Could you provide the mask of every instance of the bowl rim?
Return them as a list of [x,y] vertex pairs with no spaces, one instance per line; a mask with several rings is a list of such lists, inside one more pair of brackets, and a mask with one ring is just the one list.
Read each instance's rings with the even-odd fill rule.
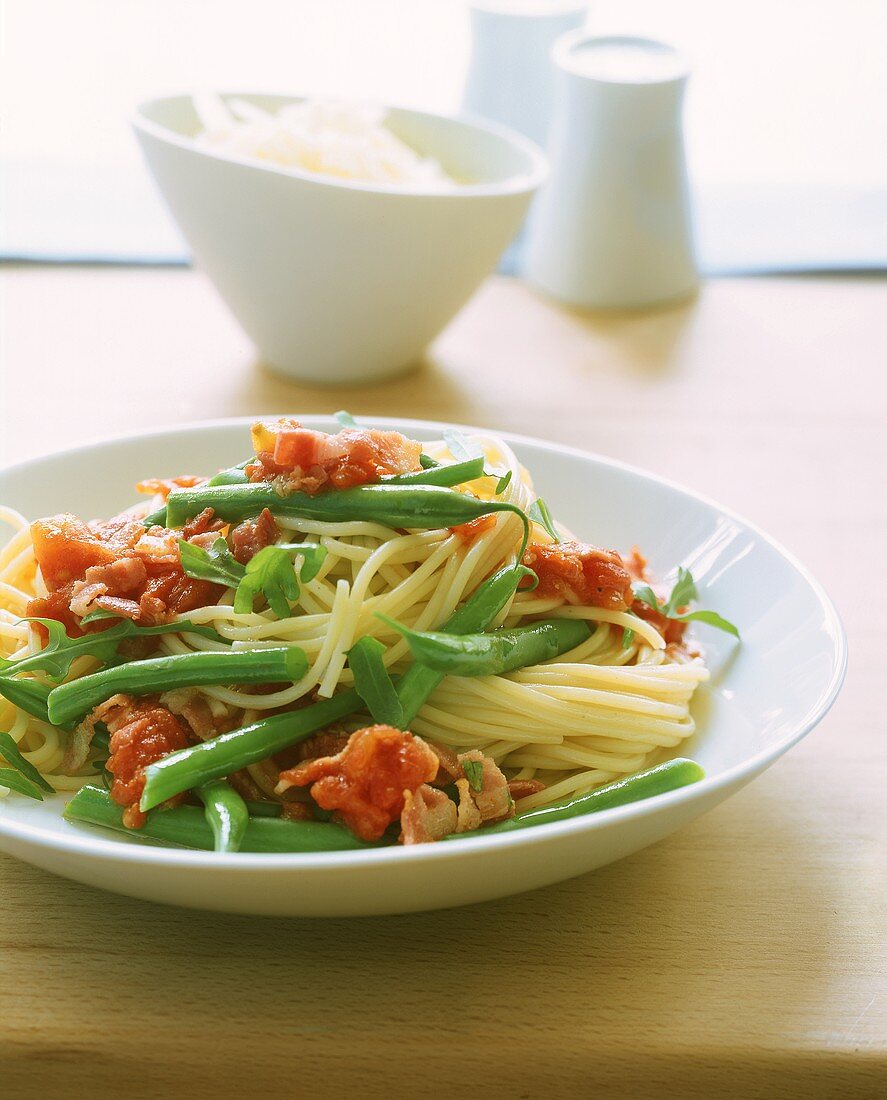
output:
[[[394,862],[439,861],[490,854],[495,850],[557,842],[563,838],[651,816],[667,808],[705,799],[733,785],[744,785],[805,737],[831,709],[843,685],[848,661],[847,636],[836,608],[820,583],[794,555],[755,524],[708,497],[670,479],[625,462],[576,447],[525,435],[458,423],[402,417],[371,416],[373,424],[387,429],[440,431],[449,428],[500,436],[508,442],[540,447],[624,472],[676,491],[744,526],[785,560],[805,581],[818,601],[834,645],[831,678],[785,737],[713,777],[708,776],[690,785],[643,800],[569,819],[493,836],[468,836],[455,843],[320,853],[220,853],[126,842],[85,831],[62,835],[43,825],[8,819],[0,806],[0,835],[59,852],[134,862],[148,867],[228,871],[246,874],[265,871],[323,874],[350,867],[384,866]],[[0,476],[13,476],[48,461],[59,461],[103,447],[215,429],[248,428],[254,421],[280,415],[273,413],[185,422],[81,444],[0,468]],[[320,428],[335,421],[333,414],[304,414],[299,421]],[[55,801],[69,798],[67,793],[55,796]]]
[[[130,116],[130,124],[135,131],[194,154],[264,172],[292,178],[317,186],[370,194],[389,195],[418,200],[431,198],[452,200],[460,198],[533,194],[549,176],[549,159],[539,146],[521,133],[499,123],[465,112],[451,113],[422,110],[388,101],[380,104],[385,110],[426,119],[440,120],[499,138],[525,157],[528,163],[527,171],[511,175],[498,182],[474,183],[451,185],[430,183],[410,186],[344,179],[199,146],[194,138],[184,135],[147,117],[145,112],[157,105],[182,100],[193,100],[193,93],[180,93],[151,97],[137,104]],[[215,93],[224,98],[249,98],[266,97],[297,103],[313,97],[309,94],[253,91],[222,91]]]

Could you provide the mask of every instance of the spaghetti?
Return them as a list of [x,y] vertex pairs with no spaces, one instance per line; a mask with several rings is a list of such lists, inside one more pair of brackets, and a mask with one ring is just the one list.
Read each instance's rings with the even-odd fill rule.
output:
[[[528,513],[530,551],[570,537],[566,530],[540,522],[532,481],[506,442],[492,434],[423,444],[423,465],[456,463],[468,452],[483,456],[483,475],[446,491],[514,506],[463,525],[394,528],[365,517],[332,521],[275,513],[268,546],[290,547],[292,570],[299,571],[298,546],[319,547],[312,577],[304,571],[288,615],[280,618],[260,597],[250,610],[235,610],[235,584],[221,589],[215,580],[213,601],[166,614],[168,630],[151,636],[152,656],[297,647],[307,658],[307,670],[295,682],[263,685],[158,686],[147,701],[126,697],[126,722],[162,708],[175,715],[192,742],[338,697],[356,685],[348,654],[361,638],[374,638],[384,647],[380,661],[395,684],[412,663],[410,643],[389,621],[419,633],[440,629],[496,570],[532,558],[523,548]],[[435,767],[421,788],[441,792],[447,778],[481,806],[483,797],[469,783],[473,758],[502,775],[514,793],[518,812],[535,810],[637,772],[671,755],[695,730],[690,704],[696,687],[709,677],[705,664],[682,643],[665,644],[661,605],[641,617],[630,593],[623,606],[596,606],[565,584],[517,589],[486,629],[507,631],[562,618],[583,620],[590,630],[572,651],[498,675],[443,675],[408,726],[416,742],[431,744],[446,775],[434,782]],[[8,732],[24,756],[58,791],[73,791],[100,776],[105,761],[95,759],[92,731],[107,719],[114,767],[115,712],[109,703],[68,731],[0,696],[0,729]],[[15,675],[15,662],[42,652],[46,634],[26,619],[33,601],[52,597],[28,520],[10,508],[0,508],[0,518],[14,533],[0,552],[0,653],[9,663],[3,676]],[[247,765],[243,785],[255,797],[309,813],[317,809],[298,779],[283,783],[286,761],[277,753]],[[261,452],[243,478],[267,479],[283,498],[299,488]],[[232,525],[206,518],[192,541],[206,552],[226,536],[230,547]],[[364,706],[335,726],[340,755],[347,739],[368,726]],[[89,654],[75,658],[64,678],[67,682],[102,669],[102,659]],[[123,518],[129,522],[164,507],[170,484],[150,483],[160,490],[148,506],[138,505]],[[39,669],[26,678],[53,691],[57,682]],[[79,607],[94,598],[79,578]],[[157,527],[147,533],[153,538],[182,537]],[[417,788],[403,791],[409,809],[418,799]],[[121,622],[101,609],[98,618]],[[327,484],[320,494],[341,491]],[[71,624],[68,608],[59,620]]]

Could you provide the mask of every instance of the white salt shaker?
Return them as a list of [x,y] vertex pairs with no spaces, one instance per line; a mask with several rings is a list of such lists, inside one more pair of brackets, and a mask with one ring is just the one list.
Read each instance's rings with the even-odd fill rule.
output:
[[551,52],[556,78],[554,121],[549,145],[552,173],[530,213],[523,274],[538,287],[569,304],[593,308],[640,307],[689,295],[697,285],[681,115],[688,67],[678,51],[663,43],[638,37],[595,37],[582,30],[561,36]]
[[583,26],[588,10],[588,2],[576,0],[472,0],[470,6],[471,28],[471,54],[462,107],[466,112],[496,121],[517,130],[544,147],[547,140],[552,107],[554,76],[550,56],[552,46],[565,32]]

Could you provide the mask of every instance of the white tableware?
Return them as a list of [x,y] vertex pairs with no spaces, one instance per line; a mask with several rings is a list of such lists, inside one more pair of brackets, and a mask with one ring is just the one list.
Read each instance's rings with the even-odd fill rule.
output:
[[[298,855],[217,854],[158,847],[67,822],[60,816],[64,798],[52,797],[41,805],[14,794],[0,801],[0,849],[65,877],[131,896],[199,908],[246,913],[309,916],[397,913],[477,902],[536,888],[598,868],[663,838],[741,788],[802,738],[824,716],[841,687],[846,661],[845,635],[828,597],[801,565],[759,530],[718,505],[651,474],[573,449],[509,434],[506,438],[532,471],[538,490],[577,535],[611,547],[641,546],[659,576],[685,563],[697,578],[704,606],[713,607],[740,626],[743,641],[739,647],[726,635],[699,627],[713,675],[694,707],[700,729],[680,752],[699,761],[709,773],[703,782],[646,801],[563,822],[495,837],[476,836],[455,842],[363,852]],[[33,517],[69,509],[86,516],[108,515],[132,502],[134,483],[145,476],[221,468],[243,457],[249,421],[241,420],[180,427],[81,448],[0,471],[0,499]],[[421,439],[439,438],[445,425],[419,421],[381,419],[373,422]],[[299,416],[303,423],[335,431],[332,418]]]
[[548,138],[554,91],[554,73],[550,57],[551,47],[562,34],[582,26],[587,16],[589,3],[572,0],[473,0],[470,4],[471,34],[471,52],[463,99],[463,108],[467,112],[502,123],[524,134],[544,148]]
[[697,288],[698,276],[695,262],[681,114],[687,71],[686,62],[674,48],[652,40],[625,36],[595,37],[582,30],[560,37],[551,54],[557,75],[554,121],[549,147],[552,164],[551,178],[534,205],[528,224],[524,271],[530,281],[557,298],[580,307],[604,308],[641,307],[685,296]]
[[[196,259],[269,365],[299,380],[322,384],[378,380],[411,366],[490,272],[523,219],[529,203],[546,172],[544,155],[524,138],[498,127],[403,109],[390,109],[387,125],[420,154],[435,158],[462,186],[430,185],[409,188],[348,181],[218,153],[193,142],[200,125],[189,95],[146,102],[137,111],[133,126],[153,175]],[[237,98],[271,111],[300,98],[239,94]]]

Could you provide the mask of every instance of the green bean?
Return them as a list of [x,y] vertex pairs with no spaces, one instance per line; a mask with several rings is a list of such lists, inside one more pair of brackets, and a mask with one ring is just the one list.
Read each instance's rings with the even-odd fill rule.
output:
[[245,467],[251,463],[256,461],[255,456],[250,458],[233,467],[222,470],[210,478],[205,484],[211,487],[220,485],[247,484],[249,480],[245,472]]
[[[428,485],[442,487],[453,487],[476,479],[484,475],[484,458],[480,456],[463,462],[425,466],[421,470],[405,474],[383,477],[377,485]],[[243,469],[244,464],[219,473],[202,485],[190,490],[175,490],[175,494],[211,489],[222,486],[243,486],[252,484],[259,490],[268,488],[267,482],[250,483]],[[145,526],[160,525],[180,526],[182,521],[176,518],[174,523],[169,517],[180,517],[183,504],[179,501],[173,505],[172,511],[165,505],[144,519]],[[211,503],[203,507],[212,507],[220,518],[239,519],[254,513],[248,512],[238,516],[225,516]],[[338,493],[347,490],[329,490]],[[301,497],[305,494],[291,494]],[[260,505],[259,511],[266,505]]]
[[154,526],[166,526],[167,509],[165,503],[163,506],[148,514],[143,518],[142,522],[146,528],[150,528]]
[[55,725],[83,716],[99,703],[118,693],[142,695],[175,688],[196,686],[294,682],[306,674],[308,663],[303,651],[295,647],[275,647],[256,650],[207,651],[165,656],[110,667],[65,683],[50,692],[48,700],[48,719]]
[[214,839],[214,850],[220,852],[235,852],[240,849],[249,820],[249,815],[246,803],[237,791],[225,780],[219,779],[202,784],[196,788],[196,793],[204,805],[204,813],[206,821],[211,827]]
[[269,483],[256,483],[247,485],[204,487],[176,490],[169,495],[166,518],[171,526],[178,526],[209,506],[220,519],[231,522],[257,515],[267,507],[272,514],[334,522],[366,520],[394,528],[427,529],[460,525],[494,512],[512,512],[522,520],[525,541],[530,524],[523,511],[515,505],[504,501],[484,501],[439,485],[374,484],[339,490],[332,490],[312,496],[298,491],[282,497]]
[[394,484],[433,485],[451,487],[465,483],[484,476],[484,460],[483,455],[460,462],[447,464],[441,464],[410,473],[383,478],[380,484]]
[[[616,782],[585,795],[521,814],[510,820],[487,826],[477,831],[449,835],[446,841],[495,835],[597,812],[659,795],[696,782],[704,777],[704,770],[692,760],[678,759]],[[84,786],[69,803],[64,812],[66,819],[107,827],[131,835],[197,849],[211,850],[216,846],[213,831],[200,809],[191,806],[150,811],[144,828],[137,831],[127,829],[122,822],[122,808],[112,801],[108,793],[94,786]],[[394,838],[390,835],[375,843],[362,842],[345,828],[331,822],[292,821],[275,817],[252,816],[246,826],[240,850],[244,852],[324,852],[389,846]]]
[[[485,581],[460,608],[455,611],[442,630],[449,634],[460,635],[475,633],[486,629],[513,597],[522,579],[535,576],[530,569],[519,564],[514,564],[502,568]],[[444,678],[444,674],[417,663],[410,666],[397,685],[397,693],[404,711],[404,726],[408,727],[429,696]]]
[[478,832],[451,834],[445,840],[455,840],[466,837],[494,835],[572,818],[653,797],[699,781],[705,776],[704,770],[693,760],[678,758],[617,781],[586,794],[567,799],[536,809],[517,814],[514,818],[485,826]]
[[31,679],[20,678],[8,676],[0,676],[0,696],[4,697],[15,706],[29,714],[45,722],[50,723],[47,701],[51,690],[48,686]]
[[[79,790],[64,809],[65,819],[111,828],[132,837],[140,837],[186,847],[212,851],[215,847],[215,838],[201,808],[187,805],[151,811],[143,828],[136,830],[128,829],[122,822],[123,809],[112,800],[107,792],[95,786],[87,785]],[[391,837],[375,843],[362,842],[346,828],[331,822],[299,821],[270,817],[249,818],[240,848],[241,852],[266,853],[288,853],[357,850],[379,847],[392,843]]]
[[54,789],[42,775],[36,767],[24,758],[17,744],[9,733],[0,731],[0,754],[6,762],[24,776],[28,780],[49,793],[54,793]]
[[[208,480],[205,485],[210,487],[220,485],[246,484],[249,480],[244,470],[245,466],[254,461],[253,457],[236,466],[222,470]],[[166,526],[167,520],[167,508],[166,504],[147,516],[142,521],[147,528],[157,525]]]
[[590,636],[590,627],[582,620],[556,618],[506,630],[457,636],[452,636],[444,632],[416,632],[380,615],[387,622],[407,638],[414,660],[441,673],[458,676],[483,676],[498,675],[551,659],[576,648]]
[[365,635],[348,650],[349,667],[354,677],[354,687],[366,705],[374,721],[397,728],[403,728],[403,709],[393,681],[384,664],[385,646],[377,639]]
[[280,817],[283,812],[283,804],[278,802],[268,801],[260,801],[248,800],[245,802],[250,817]]
[[[357,692],[352,689],[299,710],[278,715],[176,752],[145,768],[146,782],[140,805],[143,810],[151,809],[167,799],[208,780],[221,777],[264,759],[306,738],[319,729],[362,709],[363,702]],[[521,580],[533,573],[521,564],[505,566],[487,579],[451,617],[444,629],[458,634],[484,630],[513,596]],[[404,710],[404,727],[408,725],[443,677],[433,670],[413,664],[397,685],[397,693]]]
[[305,708],[277,715],[178,751],[147,767],[145,771],[146,782],[140,805],[143,810],[151,809],[174,795],[212,779],[220,778],[273,755],[305,739],[318,730],[359,710],[363,704],[355,690],[349,690]]

